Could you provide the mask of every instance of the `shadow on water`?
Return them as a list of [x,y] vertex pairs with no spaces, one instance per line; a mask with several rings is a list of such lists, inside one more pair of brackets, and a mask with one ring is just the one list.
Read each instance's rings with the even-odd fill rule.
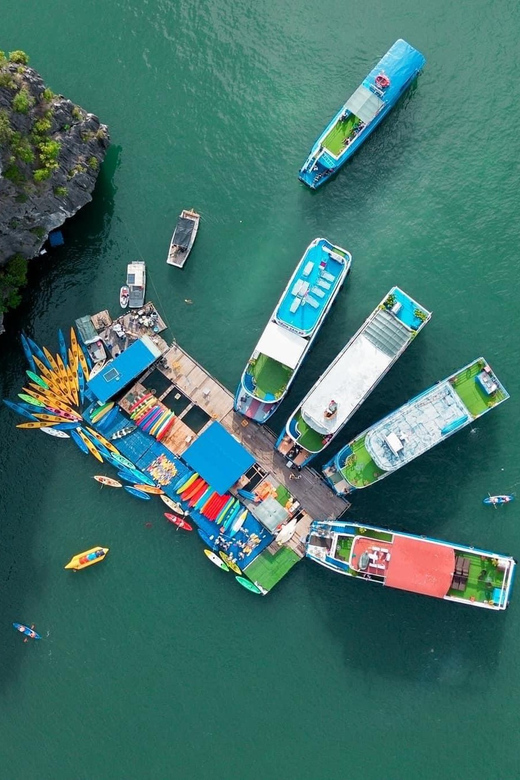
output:
[[[0,403],[1,470],[0,515],[2,522],[0,533],[0,631],[2,650],[2,663],[0,667],[0,689],[4,690],[16,676],[19,662],[25,656],[20,653],[20,641],[11,628],[12,622],[36,623],[36,628],[45,637],[45,630],[34,613],[26,614],[27,606],[45,586],[45,568],[39,560],[40,554],[34,547],[34,538],[41,519],[40,507],[46,491],[46,482],[55,465],[54,457],[60,457],[48,438],[37,431],[18,430],[15,426],[24,421]],[[52,352],[57,352],[57,329],[61,327],[66,331],[72,322],[64,308],[53,304],[51,292],[67,276],[81,270],[82,249],[88,246],[91,258],[99,257],[100,263],[109,234],[114,207],[115,185],[111,182],[118,163],[119,150],[112,148],[108,153],[99,175],[92,202],[67,223],[64,229],[67,245],[43,260],[34,261],[30,270],[29,281],[20,307],[6,318],[6,332],[0,339],[0,398],[8,397],[14,400],[26,381],[25,371],[27,366],[19,338],[20,331],[25,330],[43,345],[48,345]],[[90,311],[89,287],[83,285],[84,312]],[[42,295],[48,298],[43,308],[40,299]]]
[[434,687],[459,689],[470,695],[490,689],[498,666],[507,613],[490,614],[485,610],[447,603],[443,601],[353,581],[309,562],[306,575],[308,596],[317,607],[335,642],[341,645],[347,674],[354,665],[368,678],[400,679],[416,685],[426,685],[430,691]]

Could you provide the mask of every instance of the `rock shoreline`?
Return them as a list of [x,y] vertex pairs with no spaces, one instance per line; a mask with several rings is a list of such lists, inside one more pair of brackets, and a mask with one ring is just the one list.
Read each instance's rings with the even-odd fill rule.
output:
[[38,73],[27,65],[27,56],[22,52],[12,52],[7,59],[0,51],[0,313],[16,306],[20,299],[16,287],[22,283],[20,269],[25,261],[37,256],[50,232],[60,226],[90,200],[110,140],[107,126],[100,123],[99,119],[63,96],[52,93]]

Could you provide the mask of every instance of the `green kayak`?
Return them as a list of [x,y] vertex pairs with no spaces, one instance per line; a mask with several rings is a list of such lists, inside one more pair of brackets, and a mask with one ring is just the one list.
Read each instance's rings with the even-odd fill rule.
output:
[[235,579],[245,588],[252,592],[257,594],[261,594],[262,592],[257,586],[248,579],[244,577],[240,576],[236,576]]

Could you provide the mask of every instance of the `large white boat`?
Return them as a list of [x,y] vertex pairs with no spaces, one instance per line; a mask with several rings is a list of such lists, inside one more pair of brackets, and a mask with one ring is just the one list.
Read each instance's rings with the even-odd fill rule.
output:
[[393,287],[320,377],[288,420],[277,441],[277,450],[289,460],[289,465],[303,466],[328,446],[429,320],[432,314],[398,287]]
[[306,551],[307,557],[325,567],[344,575],[398,589],[495,611],[505,610],[509,604],[517,563],[512,557],[472,547],[375,527],[337,521],[315,522],[311,526]]
[[127,274],[126,285],[129,290],[129,308],[140,308],[144,305],[146,289],[146,266],[144,261],[135,261],[127,265]]
[[348,251],[332,244],[324,238],[316,238],[308,247],[298,264],[272,314],[245,368],[236,392],[234,406],[236,411],[260,423],[264,423],[274,412],[285,397],[336,297],[351,267],[352,257]]
[[337,453],[323,468],[323,473],[332,488],[341,496],[379,481],[430,449],[507,399],[509,395],[484,358],[480,357],[443,380],[437,383],[358,435]]

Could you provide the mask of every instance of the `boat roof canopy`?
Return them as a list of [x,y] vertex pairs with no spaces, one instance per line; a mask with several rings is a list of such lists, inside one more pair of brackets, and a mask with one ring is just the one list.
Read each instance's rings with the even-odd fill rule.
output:
[[393,540],[390,558],[386,572],[385,585],[391,587],[440,598],[444,597],[449,592],[455,569],[455,552],[453,548],[447,545],[404,536],[396,535]]
[[182,249],[186,249],[188,247],[195,225],[194,220],[183,217],[179,217],[172,240],[172,245],[178,246]]
[[296,367],[301,357],[308,345],[308,341],[294,333],[273,322],[269,322],[260,339],[255,350],[280,363],[292,369]]
[[97,331],[93,324],[90,315],[85,316],[75,320],[75,325],[81,340],[85,344],[89,344],[98,340],[99,336]]
[[127,269],[127,284],[130,286],[144,287],[144,272],[145,266],[144,262],[137,262],[128,264]]
[[361,85],[357,89],[348,100],[345,107],[362,121],[367,124],[377,115],[384,103],[378,96],[365,86]]
[[[393,361],[393,358],[381,350],[362,334],[358,334],[351,342],[337,361],[316,385],[301,407],[302,418],[319,433],[326,434],[334,433],[350,416]],[[331,417],[326,417],[324,413],[332,400],[337,403],[337,412]]]
[[193,469],[218,493],[222,496],[255,462],[254,457],[229,433],[217,422],[212,422],[183,453],[183,460]]

